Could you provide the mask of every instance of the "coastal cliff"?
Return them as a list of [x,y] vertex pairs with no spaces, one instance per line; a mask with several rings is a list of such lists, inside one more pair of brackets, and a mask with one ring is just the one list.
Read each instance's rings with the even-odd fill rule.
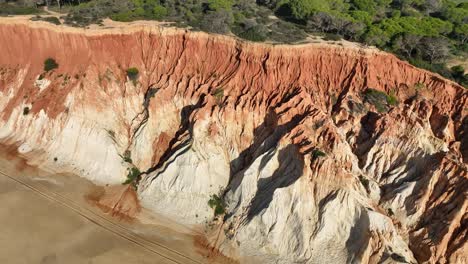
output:
[[[166,215],[181,223],[206,225],[209,242],[225,254],[234,258],[248,257],[279,263],[303,262],[310,263],[462,263],[468,261],[466,240],[468,172],[468,93],[464,88],[437,75],[414,67],[387,53],[342,42],[332,44],[312,43],[292,46],[247,43],[229,37],[169,28],[133,25],[112,28],[87,30],[5,19],[0,24],[0,143],[18,146],[18,151],[27,157],[30,163],[53,171],[74,173],[101,184],[119,184],[125,181],[129,168],[135,165],[142,173],[136,189],[142,205]],[[215,219],[207,201],[215,194],[219,195],[226,207],[223,217]],[[44,71],[44,60],[51,57],[60,65],[54,71]],[[138,76],[132,79],[127,73],[128,68],[138,68]]]

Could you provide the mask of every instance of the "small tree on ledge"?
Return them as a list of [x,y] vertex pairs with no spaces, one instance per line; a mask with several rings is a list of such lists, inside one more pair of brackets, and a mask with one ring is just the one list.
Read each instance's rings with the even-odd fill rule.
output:
[[46,71],[47,72],[52,70],[58,68],[59,65],[58,64],[53,58],[47,58],[44,62],[44,71]]
[[130,77],[128,78],[134,81],[136,80],[139,74],[139,70],[137,68],[133,67],[129,68],[128,68],[126,72],[128,77]]

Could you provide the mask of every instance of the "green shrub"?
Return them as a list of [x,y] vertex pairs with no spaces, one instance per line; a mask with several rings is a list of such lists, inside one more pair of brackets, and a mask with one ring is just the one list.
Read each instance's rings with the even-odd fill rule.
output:
[[451,67],[451,69],[452,75],[455,80],[456,81],[460,84],[466,88],[468,88],[468,76],[466,73],[465,75],[465,70],[463,66],[459,65]]
[[61,24],[60,20],[56,17],[46,17],[41,20],[57,25],[61,25]]
[[124,184],[123,185],[129,184],[133,184],[135,186],[137,178],[141,175],[141,173],[139,169],[135,167],[132,167],[128,172],[126,181],[122,183]]
[[210,10],[216,11],[222,9],[229,10],[232,8],[233,2],[232,0],[208,0],[208,6]]
[[133,20],[132,13],[128,11],[129,12],[120,12],[116,14],[112,14],[110,17],[112,20],[116,21],[125,22],[129,22]]
[[52,58],[49,58],[44,61],[44,71],[48,72],[49,71],[53,70],[59,67],[58,63]]
[[30,111],[29,107],[24,107],[23,111],[23,115],[28,115]]
[[112,138],[115,138],[115,132],[112,130],[107,130],[108,135]]
[[275,22],[269,26],[270,31],[268,33],[268,37],[273,41],[284,43],[293,43],[298,42],[305,39],[307,35],[304,30],[300,29],[295,25],[291,23],[280,20]]
[[217,195],[215,194],[210,196],[210,200],[208,202],[208,206],[209,204],[210,208],[214,209],[214,215],[216,216],[221,215],[225,213],[225,208],[226,206],[224,200],[220,197]]
[[342,40],[342,36],[335,34],[328,33],[326,34],[325,35],[323,39],[327,41],[338,41]]
[[395,91],[391,91],[389,95],[388,94],[386,99],[388,104],[392,106],[394,106],[398,105],[399,102],[394,92]]
[[381,112],[385,112],[389,110],[389,106],[394,106],[399,104],[398,100],[394,92],[392,90],[388,96],[385,92],[377,90],[370,88],[369,88],[364,91],[364,100],[369,103],[373,105],[374,105],[378,112],[383,113]]
[[155,5],[153,9],[153,18],[156,19],[161,19],[165,17],[168,13],[167,9],[163,6],[159,5]]
[[387,211],[389,216],[394,216],[394,212],[393,211],[391,208],[388,208]]
[[462,65],[458,65],[451,67],[452,75],[456,76],[455,77],[464,75],[465,70]]
[[384,92],[369,88],[364,91],[364,100],[369,103],[375,106],[376,110],[381,113],[384,112],[388,111],[388,107],[386,105],[387,96]]
[[126,72],[128,77],[132,80],[136,80],[139,74],[139,70],[137,68],[133,67],[129,68],[128,68]]
[[437,73],[446,78],[451,79],[452,79],[452,75],[450,69],[448,69],[444,63],[430,63],[421,59],[412,59],[412,58],[408,60],[411,64],[417,67],[421,68]]
[[369,191],[369,180],[364,177],[361,175],[360,174],[359,179],[361,183],[365,188],[368,193]]
[[414,86],[414,87],[416,90],[420,90],[425,88],[425,85],[422,83],[416,83]]
[[322,151],[318,149],[314,149],[312,152],[312,157],[313,159],[317,159],[317,158],[326,156],[326,154]]
[[[122,157],[124,161],[128,163],[132,163],[131,155],[131,151],[130,150],[126,150],[124,153],[123,157]],[[113,136],[115,137],[115,133]]]
[[262,26],[258,25],[257,25],[239,33],[238,36],[244,39],[256,42],[261,42],[266,40],[267,38],[265,31]]
[[40,10],[34,7],[22,6],[18,6],[14,4],[8,3],[0,3],[0,15],[24,15],[35,14],[40,13]]
[[224,96],[224,89],[222,88],[219,88],[215,89],[212,93],[212,95],[215,99],[218,104],[220,104],[221,103]]
[[44,21],[57,25],[61,25],[61,24],[60,20],[56,17],[42,17],[38,15],[39,16],[36,16],[30,19],[33,21]]

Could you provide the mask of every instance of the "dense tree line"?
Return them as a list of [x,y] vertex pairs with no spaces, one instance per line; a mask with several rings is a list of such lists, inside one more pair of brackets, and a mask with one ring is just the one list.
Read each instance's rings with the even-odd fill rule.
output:
[[[445,64],[449,58],[457,56],[466,61],[468,49],[468,2],[460,0],[250,0],[89,0],[36,0],[34,4],[45,5],[64,6],[68,8],[66,23],[77,26],[85,26],[92,23],[97,23],[106,16],[119,21],[131,21],[141,19],[174,21],[178,26],[188,26],[194,29],[223,34],[233,33],[239,37],[255,41],[296,42],[303,39],[309,34],[321,34],[334,40],[342,38],[370,45],[392,52],[418,66],[440,73],[446,77],[454,79],[466,86],[468,81],[463,69],[459,67],[448,69]],[[26,3],[33,0],[17,0]]]
[[330,0],[259,0],[260,4],[270,7],[276,14],[284,19],[302,25],[308,32],[321,32],[335,34],[346,39],[362,42],[371,45],[393,52],[414,64],[438,72],[447,77],[455,79],[466,86],[468,82],[460,67],[455,67],[451,70],[446,68],[444,64],[450,56],[459,56],[466,61],[466,57],[468,37],[468,4],[461,1],[438,0]]

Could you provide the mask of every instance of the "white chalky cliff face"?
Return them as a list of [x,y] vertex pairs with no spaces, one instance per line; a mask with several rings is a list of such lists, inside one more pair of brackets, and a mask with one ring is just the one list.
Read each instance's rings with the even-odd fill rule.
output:
[[[127,156],[143,173],[138,183],[138,194],[143,206],[165,214],[177,221],[189,224],[215,223],[208,232],[209,241],[225,254],[241,260],[246,257],[267,263],[462,263],[468,261],[466,240],[468,171],[466,163],[468,159],[468,93],[461,87],[436,75],[413,67],[389,54],[370,49],[365,50],[349,44],[339,45],[312,44],[293,46],[274,46],[244,43],[225,37],[169,29],[151,28],[137,25],[105,30],[82,30],[51,26],[40,22],[13,22],[5,20],[0,23],[0,43],[3,51],[0,57],[0,143],[14,145],[33,164],[55,171],[71,172],[99,183],[119,184],[125,180],[130,163],[123,160]],[[207,201],[216,193],[225,203],[225,213],[215,221]],[[43,64],[46,58],[54,58],[60,66],[56,69],[44,73]],[[130,79],[125,71],[132,66],[139,69],[138,78]],[[390,103],[389,97],[397,98],[398,104]]]

